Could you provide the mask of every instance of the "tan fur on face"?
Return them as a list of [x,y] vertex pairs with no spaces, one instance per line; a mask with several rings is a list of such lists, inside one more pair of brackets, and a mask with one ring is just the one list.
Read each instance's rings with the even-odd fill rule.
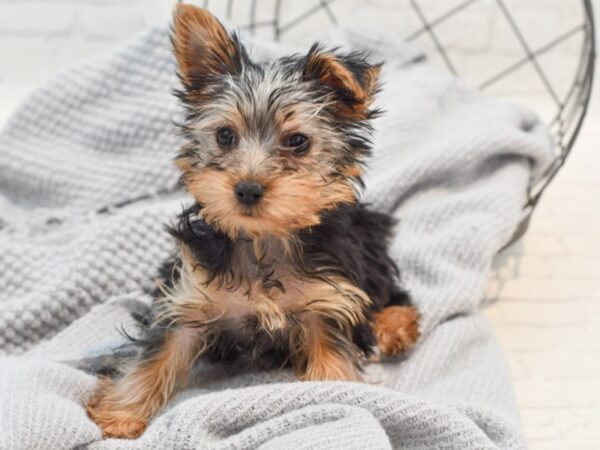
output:
[[[329,122],[322,110],[332,106],[333,100],[326,96],[316,101],[307,90],[296,89],[272,102],[272,94],[287,87],[289,80],[276,70],[260,77],[250,70],[246,75],[252,83],[251,89],[244,90],[232,77],[223,77],[224,88],[214,94],[192,104],[198,115],[188,127],[195,140],[183,148],[177,162],[188,190],[202,206],[202,214],[207,222],[234,239],[241,234],[254,238],[269,235],[285,238],[297,230],[317,225],[323,212],[357,200],[353,178],[361,175],[360,159],[348,164],[347,153],[351,151],[341,131]],[[265,188],[264,196],[259,205],[251,209],[239,204],[234,191],[237,182],[260,182]],[[332,56],[327,62],[334,65],[334,72],[345,82],[353,84],[366,109],[370,93]],[[306,155],[296,156],[285,144],[287,138],[296,133],[302,133],[310,139],[310,149]],[[222,127],[231,128],[237,137],[235,148],[223,149],[217,144],[216,133]]]
[[362,175],[363,173],[363,168],[358,165],[353,165],[346,168],[345,168],[343,173],[345,177],[358,177]]
[[187,4],[178,4],[174,13],[174,24],[173,43],[176,57],[181,74],[185,82],[190,83],[195,79],[200,77],[234,72],[237,68],[235,67],[236,49],[231,39],[218,20],[206,10]]
[[341,204],[355,202],[354,188],[349,181],[343,178],[335,179],[323,179],[317,172],[299,171],[288,174],[281,173],[269,178],[254,180],[263,182],[265,189],[264,198],[255,210],[245,213],[238,203],[234,193],[234,186],[241,180],[232,173],[205,168],[191,174],[187,179],[188,190],[202,206],[202,217],[209,223],[235,240],[242,231],[252,237],[261,237],[269,234],[279,237],[286,237],[293,231],[320,224],[320,214]]
[[154,415],[169,399],[177,384],[184,383],[191,365],[198,355],[195,350],[196,340],[196,331],[187,329],[177,329],[167,336],[166,341],[158,353],[146,361],[134,367],[125,374],[123,378],[113,381],[106,379],[102,379],[87,406],[88,415],[101,427],[104,437],[134,438],[140,435],[145,429],[148,419]]

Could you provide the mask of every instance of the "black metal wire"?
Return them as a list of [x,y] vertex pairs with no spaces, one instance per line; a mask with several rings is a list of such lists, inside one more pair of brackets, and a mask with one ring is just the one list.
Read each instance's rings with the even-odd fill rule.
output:
[[[428,33],[436,48],[439,53],[447,66],[450,72],[454,75],[459,75],[443,46],[437,35],[434,31],[434,27],[428,22],[417,0],[411,0],[410,3],[423,25],[423,29]],[[456,9],[454,11],[445,14],[446,18],[445,20],[458,12]],[[444,21],[442,19],[437,23],[441,23]]]
[[[575,79],[568,93],[565,101],[552,122],[560,124],[555,134],[561,137],[560,141],[561,151],[557,159],[558,163],[555,167],[553,166],[545,173],[538,187],[538,192],[530,199],[530,203],[534,208],[545,189],[554,178],[565,162],[567,157],[571,151],[581,129],[588,108],[593,86],[596,51],[596,45],[594,15],[591,0],[584,0],[585,18],[584,30],[586,37],[582,51],[582,55]],[[568,121],[563,118],[570,101],[574,101],[572,115]],[[573,96],[579,86],[579,92],[577,96]]]
[[[567,40],[583,30],[585,25],[581,24],[562,34],[558,37],[541,47],[531,52],[532,57],[538,57],[552,49],[561,43]],[[479,84],[479,89],[483,90],[496,83],[524,65],[531,60],[528,55],[507,67],[485,81]]]
[[328,2],[324,0],[320,0],[322,1],[320,2],[322,7],[327,14],[330,20],[333,24],[337,24],[337,20],[330,7],[329,6]]
[[[445,12],[436,18],[429,21],[429,28],[434,28],[443,23],[468,7],[481,0],[466,0]],[[421,28],[405,37],[406,41],[410,42],[421,36],[422,34],[426,32],[426,28]]]
[[257,0],[251,0],[251,13],[250,30],[252,34],[255,34],[256,26],[256,14]]
[[227,13],[227,18],[230,19],[232,18],[233,6],[233,0],[228,0],[227,3],[227,10],[226,15]]
[[[535,185],[530,188],[527,202],[524,206],[524,217],[508,245],[521,237],[526,230],[533,212],[545,190],[563,166],[575,143],[587,112],[593,84],[596,50],[594,18],[592,0],[581,0],[583,9],[583,22],[577,25],[541,46],[533,48],[526,39],[513,15],[504,0],[494,1],[524,51],[524,56],[508,66],[501,68],[494,74],[479,84],[481,90],[487,89],[510,76],[515,71],[528,64],[533,67],[552,101],[556,104],[557,112],[548,125],[553,136],[557,150],[557,155],[555,160]],[[539,57],[549,52],[560,44],[583,32],[583,43],[580,59],[573,81],[564,97],[560,97],[539,63]],[[428,36],[450,72],[454,75],[461,75],[435,29],[482,0],[465,0],[432,18],[427,17],[418,0],[409,0],[410,4],[422,26],[405,37],[405,41],[412,41],[424,35]],[[316,14],[324,13],[334,25],[338,21],[330,6],[335,0],[319,0],[315,5],[304,10],[294,18],[282,23],[282,0],[275,0],[273,20],[256,21],[257,0],[251,0],[250,23],[242,27],[254,32],[258,27],[272,27],[274,40],[280,40],[284,34]],[[227,0],[227,17],[231,19],[235,0]],[[204,0],[204,6],[209,8],[209,0]]]
[[298,25],[303,21],[313,16],[325,8],[327,9],[329,17],[333,24],[337,24],[335,18],[333,20],[330,18],[334,17],[332,12],[327,6],[336,0],[322,0],[321,2],[306,10],[296,17],[290,20],[285,24],[279,27],[280,29],[280,33],[286,32]]
[[551,96],[560,108],[562,105],[552,85],[544,72],[540,66],[535,56],[531,50],[529,45],[523,35],[512,15],[506,6],[503,0],[496,0],[497,3],[524,50],[528,58]]
[[274,27],[275,34],[274,36],[275,40],[279,41],[281,36],[280,17],[281,19],[281,6],[282,0],[276,0],[275,6],[274,17],[275,24]]

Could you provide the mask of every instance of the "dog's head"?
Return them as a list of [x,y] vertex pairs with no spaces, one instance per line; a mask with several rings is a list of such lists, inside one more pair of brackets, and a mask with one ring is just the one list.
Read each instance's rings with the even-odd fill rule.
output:
[[340,54],[313,46],[306,55],[296,55],[261,64],[253,62],[235,34],[229,35],[219,21],[204,9],[182,4],[175,11],[172,39],[183,88],[180,97],[187,109],[187,118],[182,127],[187,140],[177,159],[186,187],[201,206],[203,219],[232,238],[242,235],[253,237],[269,235],[284,237],[297,230],[318,224],[322,213],[339,205],[356,201],[356,188],[361,182],[362,164],[369,151],[371,129],[368,122],[377,112],[371,107],[381,66],[369,64],[364,55],[358,53]]

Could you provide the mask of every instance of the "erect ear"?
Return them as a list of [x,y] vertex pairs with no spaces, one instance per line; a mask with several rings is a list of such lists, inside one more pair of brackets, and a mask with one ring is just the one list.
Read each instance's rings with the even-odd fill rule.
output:
[[303,76],[305,80],[315,80],[335,91],[338,99],[337,105],[340,113],[352,119],[361,119],[368,118],[370,106],[378,89],[378,78],[381,68],[380,64],[369,64],[364,56],[358,53],[354,53],[338,56],[330,52],[323,52],[317,45],[313,45],[307,56]]
[[180,74],[186,84],[193,85],[195,81],[201,81],[207,78],[228,73],[237,73],[241,70],[240,45],[232,39],[219,21],[207,10],[187,4],[178,4],[174,12],[172,39],[176,58],[178,63]]

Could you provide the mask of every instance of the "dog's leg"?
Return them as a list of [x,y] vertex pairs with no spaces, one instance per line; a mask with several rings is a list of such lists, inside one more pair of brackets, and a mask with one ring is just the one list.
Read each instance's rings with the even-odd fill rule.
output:
[[419,314],[417,309],[412,306],[401,306],[396,305],[389,306],[374,315],[373,326],[373,331],[376,337],[379,349],[386,355],[394,355],[408,350],[414,346],[420,335],[419,328]]
[[142,337],[141,345],[145,347],[140,358],[121,377],[114,380],[103,378],[87,406],[88,415],[101,427],[104,436],[128,438],[135,438],[143,432],[149,419],[169,400],[177,385],[184,383],[191,367],[206,346],[207,332],[206,327],[199,325],[215,319],[218,314],[210,300],[211,296],[206,284],[207,275],[196,262],[187,248],[183,244],[180,248],[180,264],[169,272],[178,272],[178,281],[172,286],[164,289],[163,295],[157,298],[153,306],[156,315]]
[[150,354],[142,357],[121,378],[114,380],[103,378],[87,406],[87,413],[101,428],[106,437],[135,438],[143,432],[149,419],[167,402],[177,385],[186,381],[188,372],[198,353],[198,330],[179,327],[167,331],[161,346]]
[[330,324],[320,318],[314,317],[304,317],[300,334],[301,336],[292,352],[292,362],[300,378],[307,381],[334,380],[360,381],[361,377],[358,368],[359,351],[345,332],[336,328],[335,324]]
[[293,365],[300,378],[306,380],[340,380],[359,381],[361,377],[358,367],[363,354],[353,341],[352,332],[357,325],[366,323],[365,312],[371,301],[364,292],[345,279],[331,278],[326,280],[312,280],[301,287],[305,301],[303,306],[296,318],[297,326],[292,329],[291,338],[291,352]]

